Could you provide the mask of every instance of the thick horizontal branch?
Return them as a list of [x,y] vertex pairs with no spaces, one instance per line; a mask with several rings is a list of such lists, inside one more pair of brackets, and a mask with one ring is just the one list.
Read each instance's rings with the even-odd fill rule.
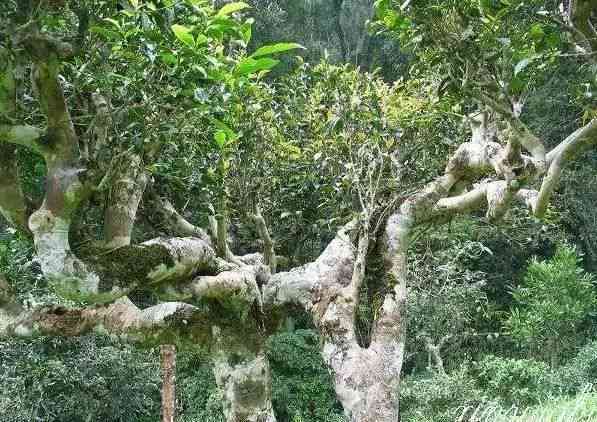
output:
[[200,314],[198,308],[184,303],[174,302],[165,303],[141,310],[125,297],[110,305],[79,309],[71,309],[60,307],[46,307],[13,315],[6,312],[0,313],[0,337],[6,336],[29,337],[47,335],[72,337],[95,331],[124,336],[131,340],[143,340],[171,329],[183,326],[192,323],[195,317]]
[[355,248],[352,242],[351,235],[354,229],[354,223],[350,223],[340,229],[335,238],[327,247],[317,260],[313,262],[287,272],[281,272],[273,275],[269,283],[263,287],[264,307],[280,307],[286,305],[299,305],[308,312],[312,312],[316,320],[321,318],[323,312],[327,311],[327,306],[338,291],[350,284],[352,278],[355,255]]
[[234,298],[242,301],[249,305],[257,301],[261,306],[261,296],[257,282],[256,273],[246,270],[240,270],[238,271],[225,271],[215,276],[201,276],[195,279],[189,287],[194,297],[198,299],[206,298],[209,299],[225,299]]
[[0,142],[6,142],[27,147],[42,155],[46,152],[44,146],[39,142],[42,137],[43,133],[42,129],[27,125],[0,125]]
[[211,272],[218,267],[215,254],[212,247],[201,239],[188,237],[186,238],[158,238],[145,242],[138,246],[134,246],[131,248],[138,248],[141,254],[143,249],[158,248],[164,249],[171,264],[164,263],[160,263],[148,272],[148,277],[153,283],[184,279],[193,275],[201,271]]

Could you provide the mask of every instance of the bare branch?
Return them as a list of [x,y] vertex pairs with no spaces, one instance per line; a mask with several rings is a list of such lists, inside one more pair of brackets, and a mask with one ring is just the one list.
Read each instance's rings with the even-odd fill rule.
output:
[[113,168],[110,189],[107,199],[104,220],[104,240],[107,250],[129,245],[139,205],[146,187],[147,182],[149,178],[140,155],[132,152],[124,153]]
[[593,119],[589,123],[573,133],[552,151],[548,154],[547,159],[549,166],[547,173],[543,180],[535,205],[533,208],[536,216],[541,218],[544,214],[551,197],[558,184],[564,165],[586,146],[593,144],[597,141],[597,119]]
[[174,207],[169,200],[160,196],[156,193],[152,191],[151,195],[152,205],[162,219],[166,226],[176,235],[197,237],[209,244],[211,244],[211,238],[204,229],[194,225],[184,218]]
[[78,140],[66,102],[59,77],[60,60],[72,56],[73,52],[72,46],[39,31],[37,23],[32,21],[18,29],[15,39],[15,43],[24,49],[33,60],[32,79],[34,90],[37,94],[42,109],[46,115],[48,124],[47,137],[47,142],[59,151],[62,159],[79,159],[79,150]]
[[570,24],[576,31],[574,32],[581,43],[585,45],[593,52],[597,52],[597,31],[593,26],[591,22],[591,13],[593,13],[595,8],[595,2],[592,0],[570,0],[567,18]]
[[204,298],[219,299],[232,298],[243,301],[246,304],[250,305],[257,302],[261,310],[262,307],[261,294],[257,282],[256,275],[253,271],[240,270],[238,271],[226,271],[214,276],[203,276],[196,278],[190,286],[191,293],[197,298]]
[[544,171],[546,158],[545,157],[546,153],[544,145],[538,137],[534,135],[518,117],[516,113],[510,108],[503,105],[496,100],[484,93],[479,93],[475,95],[493,110],[501,115],[501,117],[505,119],[512,131],[518,136],[519,140],[518,142],[529,152],[535,161],[535,165],[540,172]]
[[255,212],[252,216],[257,228],[260,237],[263,243],[263,252],[264,260],[265,264],[269,266],[272,275],[276,273],[277,261],[275,253],[273,241],[271,237],[264,218],[261,213],[259,205],[256,205]]
[[351,237],[355,228],[355,222],[353,221],[340,229],[335,238],[315,261],[287,272],[281,272],[273,275],[269,283],[263,287],[264,305],[272,307],[282,307],[286,305],[300,305],[307,311],[313,312],[320,319],[330,300],[335,294],[335,290],[340,286],[348,286],[352,276],[354,260],[354,248]]

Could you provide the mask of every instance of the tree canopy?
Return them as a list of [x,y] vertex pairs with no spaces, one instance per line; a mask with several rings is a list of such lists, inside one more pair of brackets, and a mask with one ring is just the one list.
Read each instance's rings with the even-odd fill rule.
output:
[[[482,405],[535,404],[559,388],[554,371],[565,371],[575,350],[594,347],[582,337],[594,335],[595,277],[582,271],[577,253],[585,252],[587,271],[595,271],[595,213],[592,204],[597,123],[595,103],[597,34],[594,1],[569,1],[295,1],[212,2],[204,0],[31,0],[3,2],[0,10],[0,212],[8,228],[0,244],[0,331],[14,376],[29,383],[15,350],[47,350],[42,337],[84,337],[100,344],[102,335],[143,348],[172,343],[205,362],[198,369],[185,362],[183,371],[200,373],[217,399],[201,398],[201,413],[183,400],[190,416],[231,421],[332,420],[342,414],[349,421],[438,420],[438,407],[450,421]],[[116,405],[107,417],[91,402],[88,418],[124,418],[122,406],[141,420],[149,416],[134,403]],[[101,353],[125,356],[129,372],[151,355],[106,344]],[[310,409],[286,405],[291,387],[310,399]],[[195,385],[190,374],[183,383],[185,394],[213,394]],[[93,345],[65,339],[65,349],[93,350]],[[83,418],[63,407],[52,410],[55,418]],[[449,408],[451,390],[466,409]],[[299,384],[287,377],[298,371],[309,375]],[[153,394],[140,378],[138,396]],[[503,388],[507,378],[519,382],[510,393]],[[91,371],[109,371],[98,363]]]

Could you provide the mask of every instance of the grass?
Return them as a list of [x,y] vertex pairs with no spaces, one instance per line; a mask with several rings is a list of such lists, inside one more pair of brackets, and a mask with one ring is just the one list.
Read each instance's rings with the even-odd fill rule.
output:
[[556,399],[538,406],[527,409],[521,412],[516,408],[504,409],[498,406],[486,405],[482,407],[465,409],[461,417],[458,422],[597,422],[597,393],[593,392],[587,392],[570,399]]

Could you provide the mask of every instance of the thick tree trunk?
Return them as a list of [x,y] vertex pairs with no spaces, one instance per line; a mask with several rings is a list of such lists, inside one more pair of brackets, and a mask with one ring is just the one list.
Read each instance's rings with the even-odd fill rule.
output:
[[162,422],[175,422],[176,408],[175,379],[176,367],[176,349],[174,345],[161,345],[160,350],[161,361],[162,383],[161,397],[162,403]]
[[81,202],[85,199],[86,193],[84,188],[79,179],[78,175],[81,170],[67,161],[60,159],[53,161],[46,157],[48,171],[46,191],[46,196],[41,208],[34,212],[29,219],[29,228],[33,234],[38,260],[45,276],[52,282],[61,288],[68,289],[74,288],[81,293],[94,293],[98,292],[99,278],[88,270],[82,262],[75,256],[70,247],[69,240],[69,233],[74,214]]
[[276,422],[271,401],[271,392],[269,363],[263,353],[251,354],[219,351],[214,362],[214,375],[223,399],[223,411],[228,422]]
[[18,176],[18,171],[15,152],[15,146],[10,144],[0,144],[0,213],[8,222],[12,226],[26,233],[29,231],[27,222],[28,218],[27,207],[24,194],[23,194]]
[[[22,191],[20,181],[18,175],[18,170],[15,152],[16,152],[16,145],[0,143],[0,213],[12,226],[28,233],[28,226],[27,222],[28,218],[25,198]],[[14,75],[14,70],[9,59],[9,54],[4,48],[0,48],[0,122],[5,119],[12,119],[16,117],[16,85]]]
[[[360,242],[359,254],[353,243],[355,227],[352,223],[340,230],[337,236],[315,262],[289,272],[276,274],[265,288],[264,299],[266,306],[277,306],[287,303],[299,304],[312,314],[322,338],[322,358],[330,369],[334,378],[336,394],[344,409],[346,415],[352,422],[396,422],[398,418],[397,396],[404,349],[404,334],[401,320],[403,300],[397,300],[398,292],[388,293],[382,309],[382,315],[375,326],[371,343],[367,349],[357,343],[354,327],[354,309],[357,303],[355,299],[362,280],[364,242]],[[401,289],[396,290],[404,295]]]
[[138,154],[128,153],[118,158],[107,200],[107,205],[105,213],[104,228],[104,234],[105,248],[112,249],[129,245],[131,241],[131,236],[140,201],[141,201],[148,179],[141,157]]

